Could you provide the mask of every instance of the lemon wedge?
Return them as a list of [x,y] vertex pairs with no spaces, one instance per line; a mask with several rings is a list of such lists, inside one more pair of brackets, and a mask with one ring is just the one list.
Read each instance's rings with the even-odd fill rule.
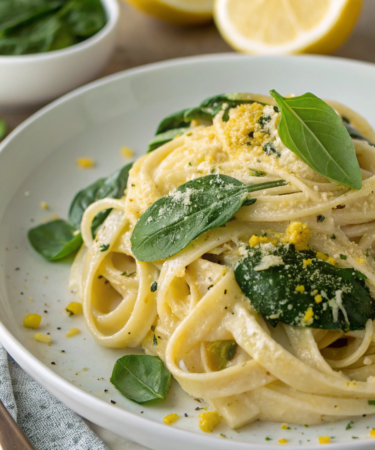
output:
[[204,23],[212,20],[213,6],[214,0],[128,0],[128,2],[145,12],[157,18],[170,23],[178,25],[192,25]]
[[215,0],[214,13],[215,21],[220,32],[224,38],[232,47],[241,52],[253,54],[276,54],[311,53],[330,53],[340,45],[348,36],[355,24],[361,8],[362,0]]

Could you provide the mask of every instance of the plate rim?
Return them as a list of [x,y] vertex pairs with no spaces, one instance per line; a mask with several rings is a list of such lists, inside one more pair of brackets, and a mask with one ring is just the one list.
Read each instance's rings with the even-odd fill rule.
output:
[[[48,391],[64,404],[67,398],[75,404],[67,406],[78,414],[99,425],[112,431],[109,421],[116,422],[126,422],[128,426],[137,429],[147,428],[149,435],[154,435],[166,439],[172,439],[176,442],[183,440],[191,445],[203,445],[207,448],[223,450],[228,449],[228,441],[213,435],[203,435],[178,428],[168,427],[163,424],[128,411],[122,408],[115,408],[99,398],[74,385],[48,367],[28,350],[5,326],[0,319],[0,341],[6,350],[22,368],[33,378],[37,375],[37,381]],[[279,60],[302,59],[319,62],[329,61],[369,68],[375,70],[375,64],[336,56],[316,55],[247,55],[227,52],[227,53],[207,54],[177,58],[165,61],[151,63],[121,71],[101,78],[84,85],[66,94],[43,107],[34,113],[11,132],[0,144],[0,155],[10,142],[36,121],[56,108],[83,94],[124,78],[152,71],[167,69],[172,67],[210,61],[224,61],[230,59],[275,59]],[[270,444],[261,444],[242,441],[230,441],[230,448],[241,450],[243,449],[256,450],[260,447],[272,450],[280,449],[280,445]],[[330,449],[353,450],[353,443],[348,441],[344,443],[330,443]],[[374,441],[369,440],[356,442],[356,447],[363,450],[373,448]],[[98,411],[102,411],[108,419],[108,425],[104,425],[96,420],[94,416]],[[318,445],[306,445],[311,450],[318,450],[322,447]],[[285,445],[283,449],[288,450],[295,449],[294,445]],[[85,412],[78,412],[79,405],[85,408]]]

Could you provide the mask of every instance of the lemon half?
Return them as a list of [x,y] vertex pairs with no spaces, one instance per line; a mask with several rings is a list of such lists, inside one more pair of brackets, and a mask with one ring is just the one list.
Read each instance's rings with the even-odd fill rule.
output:
[[215,0],[128,0],[128,2],[145,12],[157,18],[170,23],[178,25],[194,25],[209,22],[212,18],[213,4]]
[[361,8],[362,0],[215,0],[214,13],[214,18],[220,32],[226,41],[235,49],[242,52],[254,54],[288,54],[304,52],[309,53],[330,53],[340,45],[348,36],[355,24]]

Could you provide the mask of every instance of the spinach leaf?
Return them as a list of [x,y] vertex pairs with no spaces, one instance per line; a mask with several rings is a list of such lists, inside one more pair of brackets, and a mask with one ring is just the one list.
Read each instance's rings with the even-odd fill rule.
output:
[[187,128],[176,128],[157,135],[154,138],[149,144],[148,149],[148,153],[149,153],[170,141],[174,139],[176,136],[184,134],[187,130]]
[[246,185],[231,177],[224,175],[209,175],[187,182],[171,193],[155,202],[141,217],[134,228],[131,238],[132,252],[139,261],[153,261],[170,257],[183,249],[192,241],[207,231],[220,226],[229,221],[241,206],[252,204],[257,200],[248,198],[248,194],[252,192],[284,185],[284,181],[271,182],[254,185]]
[[69,0],[59,15],[62,17],[67,24],[72,34],[81,39],[85,39],[91,37],[103,28],[106,22],[106,15],[102,4],[100,0]]
[[0,5],[0,55],[18,55],[40,53],[65,48],[90,37],[101,29],[105,25],[106,15],[100,0],[1,0]]
[[4,139],[7,133],[7,128],[6,124],[4,120],[0,118],[0,141]]
[[[86,208],[99,199],[108,198],[121,198],[124,194],[126,187],[130,169],[134,163],[130,163],[114,173],[107,178],[102,178],[81,191],[75,197],[71,205],[69,213],[69,222],[62,220],[58,220],[37,226],[29,231],[28,236],[30,242],[34,249],[43,256],[51,261],[56,261],[77,252],[83,243],[81,233],[73,234],[75,230],[79,230],[83,214]],[[92,229],[93,233],[103,222],[111,210],[106,210],[98,214],[93,220]]]
[[64,4],[64,0],[2,0],[0,3],[0,36],[5,31],[9,29],[39,18],[47,13],[53,12],[60,8]]
[[343,121],[343,123],[349,134],[352,139],[363,140],[368,142],[371,146],[375,146],[375,144],[371,142],[360,133],[356,128],[352,126],[349,122]]
[[283,97],[272,89],[271,94],[276,100],[281,111],[281,119],[278,126],[279,135],[283,143],[287,147],[318,173],[340,184],[359,190],[362,186],[362,178],[353,143],[341,119],[329,105],[311,93],[305,94],[299,97],[287,98]]
[[[16,27],[6,32],[4,36],[0,37],[0,55],[18,55],[40,53],[50,51],[56,48],[61,48],[61,45],[55,45],[55,42],[60,40],[61,36],[64,32],[64,25],[57,16],[52,15],[40,19],[24,26]],[[69,40],[70,43],[75,43],[73,36]]]
[[235,93],[237,94],[223,94],[212,97],[205,100],[197,107],[185,109],[171,115],[166,118],[160,123],[156,133],[157,135],[176,128],[188,127],[192,120],[206,120],[204,121],[212,120],[223,108],[225,105],[225,111],[223,117],[224,122],[229,120],[229,110],[243,104],[251,104],[255,102],[254,100],[250,100],[247,94]]
[[171,384],[171,375],[160,358],[148,355],[126,355],[116,361],[110,381],[125,397],[137,403],[143,403],[157,399],[165,399]]
[[[267,318],[275,326],[279,320],[290,325],[302,327],[310,327],[329,330],[341,330],[346,331],[364,329],[368,319],[375,320],[375,303],[364,281],[364,275],[353,269],[345,268],[339,268],[327,262],[318,259],[313,251],[295,251],[293,244],[283,246],[267,251],[265,247],[249,248],[247,256],[235,267],[235,277],[241,289],[249,299],[256,310]],[[312,264],[303,264],[310,259]]]
[[[70,207],[69,214],[69,222],[75,229],[79,229],[84,211],[93,203],[100,199],[109,198],[113,198],[118,199],[122,197],[126,188],[130,170],[133,164],[132,162],[114,173],[107,178],[102,178],[77,193]],[[93,233],[104,221],[111,210],[107,210],[99,213],[95,218],[92,225]]]
[[188,110],[189,109],[186,109],[179,111],[168,116],[160,123],[157,129],[156,134],[157,135],[167,132],[167,131],[179,128],[186,128],[190,125],[189,124],[185,119],[185,114]]
[[83,242],[82,240],[81,233],[74,235],[74,230],[68,223],[60,219],[32,228],[28,233],[28,238],[31,244],[37,252],[50,261],[56,261],[64,258],[76,252],[81,246]]

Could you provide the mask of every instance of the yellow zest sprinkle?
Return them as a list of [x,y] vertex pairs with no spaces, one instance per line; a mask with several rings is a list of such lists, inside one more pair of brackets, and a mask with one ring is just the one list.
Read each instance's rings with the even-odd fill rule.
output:
[[55,220],[59,219],[59,216],[56,214],[52,214],[50,218],[52,219],[50,220]]
[[199,413],[199,426],[202,431],[207,433],[211,433],[221,421],[221,419],[217,411],[213,412]]
[[287,228],[285,237],[283,241],[288,242],[295,245],[296,251],[304,250],[308,250],[308,244],[310,237],[311,233],[308,225],[300,222],[292,222]]
[[336,261],[333,257],[329,257],[328,260],[329,263],[333,265],[337,264],[336,263]]
[[314,299],[316,303],[321,303],[322,301],[323,300],[321,295],[319,294],[317,295],[315,295]]
[[289,428],[287,424],[283,424],[281,427],[282,430],[288,430]]
[[84,169],[93,168],[95,165],[95,163],[93,159],[91,158],[78,158],[76,161],[77,166],[82,169]]
[[306,312],[305,314],[304,321],[307,323],[311,323],[313,321],[314,313],[312,308],[310,307],[309,307]]
[[24,318],[23,325],[26,328],[35,329],[39,328],[40,324],[41,324],[42,318],[40,315],[36,314],[29,314]]
[[123,157],[129,158],[133,157],[134,153],[130,148],[123,146],[121,149],[121,153]]
[[67,306],[66,310],[69,314],[70,316],[75,315],[79,315],[83,313],[83,311],[82,304],[78,302],[72,302]]
[[163,418],[163,421],[165,424],[170,426],[171,425],[179,419],[179,416],[176,414],[169,414]]
[[261,244],[262,243],[270,243],[274,245],[278,244],[277,243],[277,240],[274,238],[263,236],[258,236],[254,235],[250,238],[249,243],[250,247],[255,247]]
[[359,264],[364,264],[364,259],[362,258],[358,258],[357,261]]
[[49,209],[49,205],[45,202],[43,200],[40,204],[40,207],[45,210]]
[[303,259],[303,264],[305,267],[312,264],[312,259]]
[[79,332],[78,328],[72,328],[66,333],[66,337],[69,338],[74,336],[78,334]]
[[370,432],[370,436],[373,438],[375,438],[375,429],[372,429]]
[[303,293],[305,292],[305,287],[302,285],[298,285],[295,290],[298,292]]
[[320,252],[317,252],[316,255],[317,258],[322,260],[326,261],[328,260],[328,256]]
[[319,444],[323,445],[325,444],[329,444],[331,441],[330,437],[326,436],[324,437],[319,437]]
[[35,333],[34,338],[36,341],[45,343],[49,344],[51,340],[51,336],[46,334]]
[[277,442],[281,445],[283,445],[287,444],[287,441],[284,437],[283,439],[281,439]]
[[215,134],[214,133],[210,133],[212,134],[209,134],[208,138],[211,140],[213,140],[215,138]]

